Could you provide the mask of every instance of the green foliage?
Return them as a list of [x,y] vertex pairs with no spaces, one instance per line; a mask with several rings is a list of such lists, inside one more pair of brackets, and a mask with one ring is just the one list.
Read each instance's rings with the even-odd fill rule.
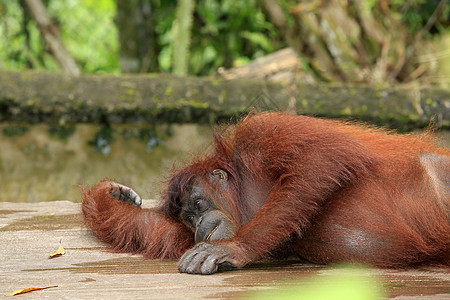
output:
[[69,51],[75,58],[84,72],[91,73],[105,72],[106,73],[119,73],[118,56],[118,49],[117,30],[113,22],[116,7],[113,0],[59,0],[57,1],[49,1],[48,11],[51,16],[58,21],[63,41]]
[[[270,23],[261,7],[261,1],[255,0],[238,1],[234,0],[196,0],[192,20],[191,36],[189,47],[181,51],[183,56],[189,57],[187,73],[194,75],[210,75],[215,73],[219,67],[228,68],[241,65],[286,46],[285,34]],[[59,27],[62,40],[84,73],[119,73],[119,50],[117,29],[113,19],[116,13],[116,0],[44,0],[53,22]],[[29,15],[25,14],[20,1],[0,0],[0,68],[9,69],[37,69],[53,71],[60,71],[59,67],[46,47],[38,30]],[[154,59],[159,66],[155,69],[169,73],[173,71],[174,63],[174,46],[179,39],[175,35],[175,25],[177,0],[138,0],[135,5],[150,5],[154,27],[147,29],[153,32],[157,40]],[[425,26],[440,0],[393,0],[388,2],[391,16],[405,23],[412,34],[417,33]],[[450,24],[450,6],[446,5],[442,14],[427,36],[448,30],[445,26]],[[286,22],[292,25],[294,18],[288,13],[290,9],[298,4],[298,0],[280,0],[279,3],[286,12]],[[373,8],[379,7],[378,0],[369,0],[364,2],[364,10],[370,12],[375,11],[382,12]],[[376,16],[386,20],[385,16]]]
[[[214,74],[219,67],[228,67],[244,64],[251,60],[269,53],[286,45],[280,38],[280,34],[265,17],[256,0],[243,1],[225,0],[198,0],[193,15],[193,23],[191,43],[186,53],[189,57],[188,74],[205,75]],[[84,73],[96,73],[100,72],[119,73],[117,29],[113,21],[116,7],[114,0],[49,0],[45,2],[50,16],[59,29],[63,42],[74,57]],[[0,68],[13,69],[42,69],[59,72],[59,67],[47,50],[38,30],[29,17],[24,15],[19,2],[0,0],[0,62]],[[161,71],[171,73],[174,63],[173,47],[177,39],[174,34],[175,9],[177,4],[177,0],[150,0],[154,13],[154,28],[148,28],[154,31],[158,38],[158,48],[160,50],[157,58]],[[24,16],[26,19],[26,31],[22,25]],[[29,35],[29,43],[25,40]]]
[[[400,19],[406,24],[408,28],[411,33],[416,33],[420,31],[425,25],[428,21],[434,12],[440,1],[441,0],[393,0],[390,4],[393,11],[397,13],[399,19]],[[450,20],[450,5],[445,5],[440,19],[431,30],[431,34],[438,32],[444,31],[446,29],[443,24],[449,24]]]
[[[59,28],[61,37],[65,45],[81,67],[83,72],[90,73],[102,72],[119,73],[118,58],[118,45],[116,28],[113,23],[113,18],[115,14],[115,5],[113,0],[53,0],[48,2],[48,12],[53,21]],[[30,17],[24,14],[22,8],[17,1],[0,0],[0,68],[11,69],[43,69],[51,71],[59,71],[59,67],[45,47],[43,40],[34,22],[30,21]],[[22,27],[25,17],[26,27]]]
[[285,287],[269,290],[250,292],[246,294],[246,299],[273,299],[286,300],[290,299],[315,300],[374,300],[383,298],[383,293],[380,284],[376,278],[368,277],[364,270],[351,267],[345,267],[340,269],[340,274],[316,276],[305,280],[296,284],[292,283],[290,287]]
[[[40,39],[40,35],[36,27],[32,24],[27,23],[26,28],[29,31],[27,36],[22,25],[24,17],[18,1],[8,1],[4,0],[0,2],[0,68],[13,69],[21,69],[30,68],[55,70],[59,69],[47,53],[43,53],[44,49]],[[43,54],[38,55],[37,53]]]
[[[189,73],[196,75],[207,75],[214,74],[219,67],[229,68],[267,54],[286,45],[279,37],[279,33],[272,24],[268,22],[262,11],[258,6],[258,1],[254,0],[243,1],[225,0],[199,0],[196,4],[191,40]],[[172,55],[174,38],[171,24],[161,23],[158,29],[161,34],[160,39],[162,48],[159,58],[161,69],[166,72],[170,72],[172,61]]]

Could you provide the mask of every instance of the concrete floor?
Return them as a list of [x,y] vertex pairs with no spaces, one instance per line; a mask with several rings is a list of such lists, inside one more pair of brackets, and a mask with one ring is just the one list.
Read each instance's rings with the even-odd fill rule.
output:
[[[277,261],[256,263],[239,270],[227,271],[208,276],[190,275],[177,273],[177,261],[144,260],[141,256],[111,253],[83,226],[79,204],[66,201],[40,203],[16,203],[0,202],[0,297],[20,288],[52,286],[56,287],[17,296],[21,299],[45,298],[50,299],[187,299],[198,298],[221,299],[246,299],[251,291],[275,290],[289,288],[318,280],[332,281],[345,275],[348,270],[334,267],[307,265],[294,261]],[[422,268],[407,270],[392,270],[366,269],[358,271],[358,277],[365,283],[374,284],[378,281],[386,297],[398,299],[450,299],[450,269],[440,268]],[[60,240],[67,254],[49,260],[48,255],[58,248]],[[152,202],[146,201],[145,206],[151,206]]]

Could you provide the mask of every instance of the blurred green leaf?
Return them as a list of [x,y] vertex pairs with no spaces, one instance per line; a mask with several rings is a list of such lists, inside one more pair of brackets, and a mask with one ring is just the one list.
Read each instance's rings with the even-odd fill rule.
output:
[[346,268],[342,268],[338,274],[332,275],[323,275],[310,278],[305,278],[304,282],[299,282],[291,287],[276,288],[272,290],[266,291],[251,292],[246,295],[245,299],[273,299],[277,300],[281,299],[286,300],[292,299],[313,300],[375,300],[383,298],[383,292],[380,284],[376,278],[364,274],[364,269]]

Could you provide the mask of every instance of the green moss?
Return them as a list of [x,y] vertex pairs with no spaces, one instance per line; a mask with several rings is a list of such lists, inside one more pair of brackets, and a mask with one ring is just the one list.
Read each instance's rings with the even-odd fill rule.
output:
[[306,110],[308,110],[309,105],[309,101],[307,99],[303,98],[300,100],[300,104],[301,104],[303,109]]
[[341,110],[340,111],[339,113],[344,116],[348,116],[352,114],[351,108],[349,107],[347,107]]
[[227,94],[225,90],[221,90],[219,94],[219,103],[223,103],[224,99],[226,99],[226,96]]
[[417,119],[414,115],[410,114],[405,114],[401,115],[398,115],[396,118],[396,120],[402,123],[404,123],[406,124],[411,122],[412,121]]
[[3,135],[7,137],[21,136],[25,134],[25,133],[29,131],[29,127],[24,126],[20,125],[9,125],[11,126],[7,126],[2,129]]
[[189,104],[192,108],[201,109],[206,109],[210,107],[210,104],[208,102],[204,102],[192,99],[191,98],[188,102],[188,106]]
[[79,108],[83,107],[85,103],[83,103],[85,102],[79,99],[77,99],[73,101],[74,106],[78,108]]
[[[119,123],[124,122],[172,122],[196,122],[196,120],[215,120],[238,114],[240,110],[245,109],[261,91],[279,108],[284,109],[288,106],[291,97],[297,99],[296,107],[300,113],[318,115],[325,117],[353,116],[370,122],[407,124],[410,126],[423,127],[431,116],[436,115],[440,117],[439,127],[449,128],[447,101],[450,97],[449,91],[433,88],[420,88],[420,98],[414,98],[408,90],[402,87],[337,85],[309,85],[298,82],[293,90],[284,88],[279,84],[247,79],[227,81],[215,77],[203,78],[181,78],[158,74],[113,76],[83,76],[63,79],[57,74],[27,72],[21,73],[5,72],[0,83],[0,121],[25,121],[33,123],[62,124],[69,122]],[[413,100],[423,108],[423,114],[414,109]],[[49,87],[43,92],[42,85]]]
[[210,83],[214,86],[216,86],[214,87],[220,86],[221,82],[220,80],[216,79],[209,79]]
[[367,105],[362,105],[361,107],[360,105],[359,113],[366,113],[368,109]]
[[20,74],[20,79],[26,81],[33,81],[34,77],[34,73],[32,72],[22,72],[18,73]]
[[48,128],[48,133],[52,136],[62,140],[65,140],[71,136],[75,133],[76,126],[74,124],[58,125],[54,124],[50,124]]
[[376,114],[376,117],[382,121],[385,121],[387,118],[386,114],[382,112],[378,112],[380,113]]
[[438,106],[438,105],[437,101],[436,101],[431,98],[426,98],[425,100],[425,104],[426,104],[432,108],[437,108]]
[[384,92],[382,91],[376,91],[374,94],[375,97],[379,99],[382,99],[384,96]]
[[34,97],[32,98],[31,98],[26,101],[26,105],[31,106],[38,104],[40,102],[40,98],[38,97]]
[[313,108],[313,109],[317,111],[322,109],[323,103],[319,101],[318,101],[314,103]]
[[160,104],[160,99],[156,96],[158,95],[152,94],[151,97],[152,102],[156,104],[156,105]]

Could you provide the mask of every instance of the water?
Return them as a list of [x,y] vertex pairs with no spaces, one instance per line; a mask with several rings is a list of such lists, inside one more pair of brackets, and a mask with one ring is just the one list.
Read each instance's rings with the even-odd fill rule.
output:
[[194,153],[203,152],[210,145],[211,135],[211,127],[204,125],[119,125],[110,127],[82,124],[64,128],[51,126],[44,124],[31,125],[17,124],[0,124],[0,177],[2,184],[0,191],[0,201],[19,202],[35,202],[60,200],[81,201],[77,185],[82,184],[93,184],[106,177],[110,178],[131,186],[145,198],[157,198],[165,181],[173,169],[188,164]]
[[[0,179],[2,183],[0,190],[0,202],[32,202],[66,200],[77,202],[81,200],[77,185],[82,184],[92,185],[106,177],[131,186],[144,198],[158,199],[165,180],[173,170],[189,163],[195,153],[203,153],[211,144],[211,127],[207,125],[188,124],[180,125],[115,125],[111,127],[104,127],[100,125],[82,124],[67,126],[53,126],[46,124],[4,124],[0,125]],[[450,130],[439,134],[440,144],[448,147],[450,143]]]

